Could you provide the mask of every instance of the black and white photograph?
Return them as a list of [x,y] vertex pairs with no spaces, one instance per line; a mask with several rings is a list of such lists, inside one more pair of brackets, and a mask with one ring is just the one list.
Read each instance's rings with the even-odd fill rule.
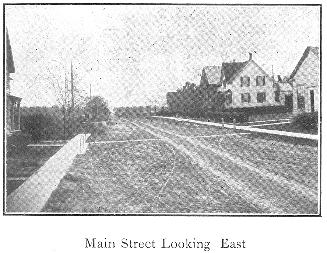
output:
[[304,217],[321,216],[321,76],[322,72],[321,51],[321,5],[265,5],[143,4],[17,4],[3,4],[3,86],[3,213],[7,216],[23,215],[142,216],[238,216],[270,216],[274,217],[293,216]]

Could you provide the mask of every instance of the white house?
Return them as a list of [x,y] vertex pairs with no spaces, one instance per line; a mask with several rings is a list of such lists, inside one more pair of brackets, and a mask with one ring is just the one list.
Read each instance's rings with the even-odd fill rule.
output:
[[15,69],[13,55],[9,37],[8,31],[6,28],[6,41],[5,45],[6,49],[5,53],[6,63],[6,85],[5,89],[6,95],[5,99],[6,101],[6,127],[7,133],[11,133],[16,131],[20,131],[20,105],[22,98],[15,96],[11,93],[11,82],[13,79],[11,78],[11,74],[15,73]]
[[318,111],[320,102],[320,64],[319,47],[307,47],[291,75],[290,76],[290,81],[293,85],[293,113],[307,112],[311,112]]
[[222,63],[221,74],[223,89],[226,94],[226,108],[232,109],[237,108],[271,106],[280,105],[281,103],[275,100],[275,91],[272,78],[252,59],[252,55],[250,52],[249,56],[249,60],[244,62],[238,62]]

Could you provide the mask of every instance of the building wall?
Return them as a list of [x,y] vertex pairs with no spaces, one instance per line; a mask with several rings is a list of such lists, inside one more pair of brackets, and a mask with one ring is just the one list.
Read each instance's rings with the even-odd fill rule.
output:
[[12,112],[13,104],[12,103],[8,98],[7,96],[6,107],[6,131],[9,132],[11,131],[13,127],[12,118]]
[[[305,106],[302,110],[295,105],[294,106],[294,113],[298,113],[303,111],[306,112],[311,112],[311,108],[310,91],[312,90],[314,93],[314,111],[318,111],[320,103],[320,65],[319,56],[310,51],[307,57],[302,64],[293,78],[294,80],[293,84],[298,97],[299,95],[304,96]],[[298,100],[294,100],[294,102]]]
[[304,108],[300,108],[296,107],[294,111],[296,113],[307,112],[311,112],[311,100],[310,96],[311,89],[314,93],[314,111],[318,111],[319,110],[320,102],[320,93],[319,86],[313,86],[297,85],[296,87],[297,97],[298,99],[300,95],[303,96],[304,96]]
[[292,84],[288,82],[275,82],[275,86],[274,88],[275,92],[279,91],[279,101],[280,105],[281,105],[285,106],[286,102],[286,97],[292,97],[293,93],[293,91]]
[[8,95],[6,97],[6,129],[8,132],[20,130],[20,104],[21,100],[20,98]]
[[[243,70],[242,72],[237,75],[231,84],[227,84],[225,90],[232,90],[232,104],[229,105],[228,108],[237,108],[252,107],[265,106],[280,105],[280,103],[275,102],[275,95],[274,91],[273,82],[252,60]],[[257,92],[266,92],[266,102],[262,103],[257,102]],[[240,77],[243,76],[250,76],[250,86],[241,86],[241,82]],[[248,102],[243,103],[241,99],[241,93],[250,93],[251,99],[251,103],[246,103]],[[265,86],[256,86],[256,76],[265,76]]]

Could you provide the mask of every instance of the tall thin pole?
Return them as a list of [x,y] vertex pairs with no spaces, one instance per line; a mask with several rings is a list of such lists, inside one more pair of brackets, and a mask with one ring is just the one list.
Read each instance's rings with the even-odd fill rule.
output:
[[67,85],[67,81],[66,70],[65,73],[65,83],[64,98],[63,108],[64,118],[64,126],[63,124],[64,130],[63,128],[64,132],[64,139],[66,139],[66,134],[67,120],[66,116],[67,112],[67,92],[68,88]]
[[90,95],[90,101],[91,99],[92,94],[91,91],[92,85],[90,81],[89,91]]
[[74,108],[74,89],[73,74],[73,65],[71,60],[71,97],[72,105],[71,103],[72,109],[73,110]]
[[75,127],[74,114],[74,89],[73,72],[73,65],[71,60],[71,81],[70,79],[71,83],[71,107],[70,114],[71,112],[70,117],[71,121],[70,128],[70,132],[72,135],[75,131]]

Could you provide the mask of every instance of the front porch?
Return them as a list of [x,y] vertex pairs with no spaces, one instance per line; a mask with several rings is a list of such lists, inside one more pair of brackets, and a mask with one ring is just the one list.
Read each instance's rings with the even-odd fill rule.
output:
[[22,99],[22,98],[7,94],[6,97],[6,129],[7,133],[11,133],[16,131],[20,131],[20,116],[21,118],[20,111],[20,103]]

